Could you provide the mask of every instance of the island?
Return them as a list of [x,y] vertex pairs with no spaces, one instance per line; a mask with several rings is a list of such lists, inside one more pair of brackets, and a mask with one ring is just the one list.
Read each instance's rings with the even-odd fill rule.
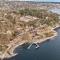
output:
[[[16,47],[20,45],[21,47],[21,45],[26,43],[35,44],[37,45],[37,43],[41,43],[56,36],[57,36],[57,32],[53,29],[59,28],[57,27],[60,27],[60,23],[59,14],[57,14],[47,10],[45,7],[45,9],[41,9],[29,8],[15,9],[9,8],[9,11],[8,9],[4,9],[3,6],[0,10],[0,58],[2,59],[11,57],[17,55],[12,52],[14,51]],[[28,48],[29,50],[29,47]]]

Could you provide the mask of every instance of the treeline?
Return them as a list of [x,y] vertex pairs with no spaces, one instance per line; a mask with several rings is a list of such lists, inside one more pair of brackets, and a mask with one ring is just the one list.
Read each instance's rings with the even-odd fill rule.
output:
[[22,15],[30,15],[32,16],[41,17],[42,19],[43,15],[41,14],[46,13],[46,10],[40,9],[41,10],[35,9],[21,9],[23,10],[19,10],[16,12]]
[[47,10],[41,9],[37,10],[39,9],[20,9],[22,10],[18,10],[13,13],[17,13],[22,15],[20,16],[24,16],[29,15],[34,16],[39,18],[40,19],[35,22],[34,21],[30,23],[30,21],[28,24],[36,26],[37,24],[37,26],[41,24],[43,24],[41,25],[45,24],[49,26],[52,26],[56,24],[57,23],[59,23],[59,18],[58,17],[59,15],[55,13],[49,12]]

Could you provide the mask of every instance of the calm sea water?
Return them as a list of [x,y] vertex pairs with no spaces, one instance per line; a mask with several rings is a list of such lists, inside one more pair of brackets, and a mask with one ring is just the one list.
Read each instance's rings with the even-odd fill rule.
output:
[[14,52],[19,54],[14,57],[7,59],[3,59],[6,60],[60,60],[60,28],[59,28],[55,30],[58,32],[58,36],[57,36],[53,38],[48,41],[45,42],[41,44],[39,44],[40,46],[37,50],[35,47],[37,46],[33,45],[30,49],[27,49],[27,48],[29,44],[21,46],[20,48],[20,46],[16,48]]
[[15,51],[15,52],[19,54],[17,55],[16,56],[9,59],[3,59],[6,60],[60,60],[60,28],[55,30],[58,32],[58,36],[57,36],[53,38],[48,41],[45,42],[41,44],[38,44],[41,46],[37,49],[36,50],[35,46],[34,44],[29,50],[27,48],[28,44],[24,46],[20,47],[17,47]]

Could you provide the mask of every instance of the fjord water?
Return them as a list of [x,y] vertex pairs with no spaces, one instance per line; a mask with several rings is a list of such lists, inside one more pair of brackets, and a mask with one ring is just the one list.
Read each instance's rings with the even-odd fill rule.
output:
[[37,49],[36,50],[35,46],[34,44],[30,49],[27,49],[28,44],[26,45],[17,47],[14,52],[19,54],[9,59],[3,59],[6,60],[60,60],[60,28],[57,28],[56,30],[58,34],[57,36],[53,38],[48,41],[45,42],[41,44],[38,44],[41,46]]

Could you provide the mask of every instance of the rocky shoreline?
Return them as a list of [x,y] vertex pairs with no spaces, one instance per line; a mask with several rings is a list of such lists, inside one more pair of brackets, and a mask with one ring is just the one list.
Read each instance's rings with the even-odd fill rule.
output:
[[[21,41],[23,42],[20,42],[11,48],[9,52],[12,54],[10,55],[6,54],[3,58],[2,54],[0,57],[1,59],[13,57],[13,56],[17,55],[17,53],[15,54],[13,51],[20,45],[24,44],[26,41]],[[57,37],[57,32],[53,29],[59,28],[57,27],[56,27],[52,29],[54,31],[54,35],[50,37],[44,38],[39,40],[39,39],[31,41],[36,44],[38,43],[41,43],[48,40],[49,39],[51,39],[55,37],[56,35]],[[3,53],[3,55],[4,55],[4,54]]]

